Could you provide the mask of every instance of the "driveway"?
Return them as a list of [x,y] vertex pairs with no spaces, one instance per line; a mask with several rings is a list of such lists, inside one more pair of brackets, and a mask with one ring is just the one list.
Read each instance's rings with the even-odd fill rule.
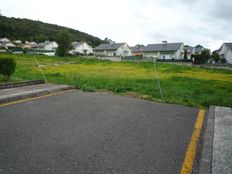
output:
[[193,132],[194,126],[198,113],[198,109],[182,106],[156,103],[142,100],[102,93],[89,93],[78,91],[73,91],[54,96],[27,101],[11,105],[0,107],[0,173],[21,174],[44,173],[53,174],[63,174],[67,173],[72,174],[143,174],[170,174],[179,173],[185,154]]

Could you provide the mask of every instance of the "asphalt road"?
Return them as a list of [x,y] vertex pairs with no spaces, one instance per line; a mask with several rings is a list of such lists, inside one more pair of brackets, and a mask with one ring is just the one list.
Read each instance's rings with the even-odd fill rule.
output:
[[61,174],[125,174],[172,174],[179,173],[193,130],[198,110],[193,108],[174,105],[160,104],[142,100],[125,97],[116,96],[104,93],[86,93],[79,91],[75,91],[55,96],[51,96],[46,98],[33,100],[8,106],[0,107],[0,174],[32,174],[36,173]]

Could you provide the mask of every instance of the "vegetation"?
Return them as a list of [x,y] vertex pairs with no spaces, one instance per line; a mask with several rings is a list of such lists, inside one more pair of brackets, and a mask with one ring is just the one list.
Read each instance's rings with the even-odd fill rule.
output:
[[194,61],[192,61],[196,64],[202,64],[207,63],[207,61],[211,58],[211,54],[209,49],[204,49],[200,52],[202,53],[198,55],[191,55]]
[[220,56],[215,50],[212,54],[212,58],[215,62],[219,62],[220,58]]
[[2,74],[4,78],[4,81],[7,82],[9,81],[11,76],[14,72],[15,71],[16,63],[14,59],[10,58],[6,58],[8,57],[4,58],[0,58],[0,74]]
[[[157,82],[154,78],[154,67],[152,63],[144,62],[115,62],[92,59],[85,59],[74,57],[58,57],[36,56],[41,66],[49,83],[63,83],[73,85],[77,88],[86,91],[111,91],[117,94],[131,96],[159,102],[173,103],[196,107],[207,107],[210,105],[215,105],[232,107],[232,71],[228,70],[216,70],[180,65],[161,63],[157,63],[159,78],[164,97],[163,102],[161,99]],[[17,63],[17,67],[12,77],[12,81],[17,81],[41,79],[43,78],[31,55],[12,55],[0,54],[0,57],[14,57]],[[0,76],[0,82],[3,82],[3,77]]]
[[58,47],[56,51],[57,55],[62,57],[66,55],[67,55],[68,52],[71,48],[71,41],[72,43],[71,37],[67,31],[62,31],[59,35],[57,39],[57,42],[59,46]]
[[185,59],[189,58],[187,56],[187,50],[184,50],[184,59]]
[[221,63],[226,63],[228,61],[224,58],[222,58],[220,59]]
[[97,46],[102,43],[104,42],[104,41],[98,38],[85,33],[81,32],[80,31],[56,25],[45,23],[39,21],[35,21],[27,19],[13,18],[9,18],[4,16],[0,16],[0,37],[6,37],[12,40],[32,41],[41,42],[45,41],[46,40],[56,40],[57,37],[61,31],[66,30],[71,36],[72,40],[77,41],[84,41],[88,43],[93,46]]

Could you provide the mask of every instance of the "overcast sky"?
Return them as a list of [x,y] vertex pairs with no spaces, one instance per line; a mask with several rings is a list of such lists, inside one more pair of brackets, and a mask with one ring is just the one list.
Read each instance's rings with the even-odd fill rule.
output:
[[26,18],[65,26],[85,32],[103,39],[107,37],[117,42],[126,42],[131,46],[138,44],[160,43],[161,41],[166,40],[169,42],[183,42],[186,44],[194,46],[200,44],[213,50],[219,48],[223,42],[232,42],[232,1],[228,0],[38,0],[0,0],[0,8],[2,15],[12,17]]

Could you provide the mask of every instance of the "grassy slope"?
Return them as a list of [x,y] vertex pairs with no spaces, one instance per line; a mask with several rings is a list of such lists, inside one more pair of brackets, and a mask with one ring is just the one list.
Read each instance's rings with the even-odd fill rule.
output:
[[[37,56],[40,64],[44,65],[43,69],[49,82],[56,83],[63,83],[75,85],[78,88],[88,91],[95,91],[101,89],[108,90],[117,93],[124,94],[126,93],[134,96],[138,96],[145,99],[156,101],[160,101],[160,95],[157,83],[154,79],[154,71],[152,63],[116,62],[93,60],[89,60],[77,58],[61,58],[55,57]],[[182,104],[197,107],[213,105],[227,106],[232,107],[232,71],[226,70],[209,70],[201,68],[197,68],[180,65],[175,65],[159,63],[158,68],[161,86],[164,94],[164,98],[165,102],[170,103]],[[13,81],[29,80],[38,79],[43,79],[35,62],[33,56],[29,55],[12,55],[17,61],[17,69],[13,76]],[[0,54],[0,58],[4,56]],[[0,81],[2,81],[2,77],[0,77]]]

